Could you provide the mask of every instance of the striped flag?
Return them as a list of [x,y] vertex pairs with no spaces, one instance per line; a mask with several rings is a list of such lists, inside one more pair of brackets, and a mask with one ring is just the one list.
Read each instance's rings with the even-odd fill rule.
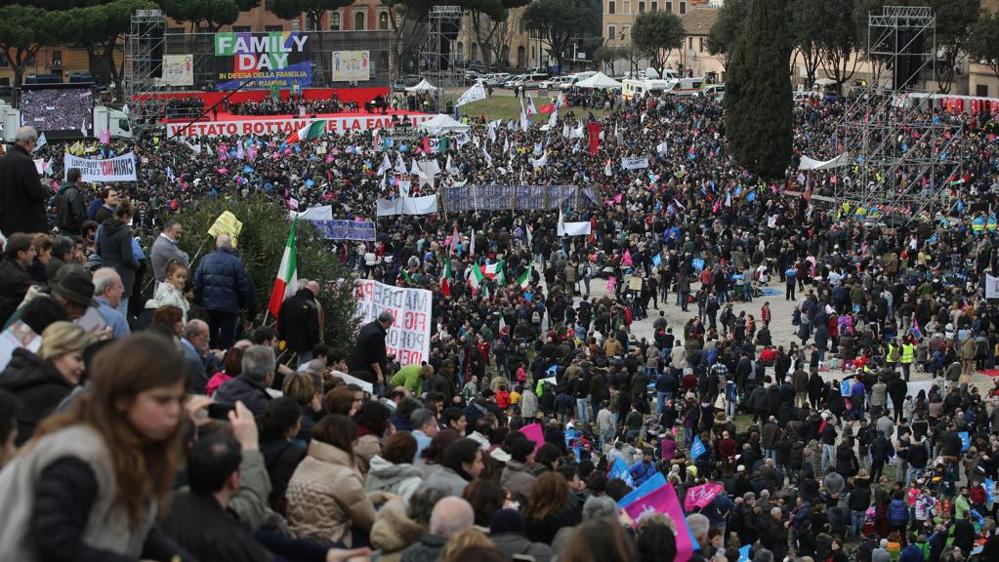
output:
[[913,320],[911,328],[911,333],[917,340],[921,340],[923,336],[919,323],[917,318],[913,317]]
[[327,120],[315,120],[310,122],[303,127],[291,134],[286,141],[288,144],[297,143],[303,141],[319,138],[325,130],[327,122]]
[[517,283],[520,289],[524,290],[528,288],[530,282],[533,264],[529,264],[527,269],[517,278]]
[[445,265],[440,280],[440,284],[441,294],[447,297],[451,296],[450,282],[451,274],[451,261],[449,257],[445,259]]
[[297,219],[294,219],[291,225],[286,246],[274,284],[268,310],[276,319],[283,301],[295,293],[297,284],[297,265],[296,228]]

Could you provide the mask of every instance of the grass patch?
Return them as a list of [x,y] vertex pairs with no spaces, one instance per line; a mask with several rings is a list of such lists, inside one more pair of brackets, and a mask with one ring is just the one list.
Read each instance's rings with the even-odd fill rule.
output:
[[[502,119],[506,120],[519,119],[521,112],[520,100],[514,96],[500,95],[495,95],[490,98],[467,104],[460,109],[460,114],[476,117],[483,116],[488,120]],[[535,106],[540,110],[541,106],[554,101],[554,92],[550,94],[544,91],[538,90],[535,96]],[[591,111],[584,108],[564,108],[559,111],[559,116],[564,117],[570,110],[574,110],[576,116],[585,116]],[[539,113],[529,117],[533,124],[545,124],[549,119],[549,114]],[[605,113],[602,109],[592,111],[598,117],[603,117]]]

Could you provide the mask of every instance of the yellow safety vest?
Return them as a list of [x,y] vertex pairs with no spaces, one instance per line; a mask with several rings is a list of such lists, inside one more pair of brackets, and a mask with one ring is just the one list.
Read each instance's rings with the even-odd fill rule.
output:
[[900,362],[904,364],[908,363],[912,363],[914,359],[914,345],[906,343],[902,345],[901,356]]
[[892,344],[889,343],[885,361],[890,364],[896,362],[895,355],[896,351],[896,347]]

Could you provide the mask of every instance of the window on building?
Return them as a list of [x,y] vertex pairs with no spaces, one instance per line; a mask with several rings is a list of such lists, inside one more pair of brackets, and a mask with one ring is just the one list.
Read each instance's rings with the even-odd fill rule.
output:
[[363,11],[355,12],[354,19],[354,30],[365,30],[365,14]]
[[10,62],[8,57],[6,53],[4,52],[0,52],[0,68],[6,68],[10,66]]
[[629,39],[630,37],[630,26],[625,25],[621,27],[621,32],[623,39]]
[[655,12],[659,11],[658,10],[658,2],[654,0],[650,2],[650,11]]
[[686,14],[687,3],[686,2],[681,0],[679,3],[679,14],[682,15]]
[[379,13],[379,21],[378,25],[379,29],[384,31],[389,29],[389,15],[387,11],[383,11]]
[[52,50],[52,60],[51,67],[62,67],[63,63],[62,54],[62,50]]
[[607,28],[607,39],[611,41],[612,41],[617,39],[616,34],[616,27],[613,25],[609,25]]
[[251,26],[248,26],[245,25],[241,26],[233,26],[232,31],[238,33],[244,33],[251,32]]
[[613,15],[616,13],[616,2],[612,0],[608,2],[608,14]]
[[693,37],[689,37],[688,40],[688,49],[693,50]]
[[335,31],[341,31],[341,14],[335,11],[330,14],[330,30]]
[[704,39],[703,37],[699,37],[699,50],[700,52],[704,52]]
[[988,84],[976,84],[976,96],[981,97],[989,97],[989,89]]
[[268,32],[279,32],[283,31],[283,26],[281,25],[266,25],[265,27],[265,31]]
[[668,13],[672,13],[673,11],[673,2],[671,1],[666,1],[664,5],[664,11]]
[[638,10],[639,14],[644,13],[645,9],[645,2],[643,1],[639,1],[638,4]]

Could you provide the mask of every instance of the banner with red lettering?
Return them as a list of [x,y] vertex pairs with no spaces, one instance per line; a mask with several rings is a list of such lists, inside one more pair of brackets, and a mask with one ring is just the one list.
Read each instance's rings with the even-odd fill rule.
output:
[[80,170],[83,182],[112,182],[137,181],[135,155],[131,152],[118,157],[107,159],[90,159],[77,157],[67,152],[64,155],[64,179],[66,179],[69,170],[75,168]]
[[371,280],[357,280],[354,285],[356,306],[356,315],[362,323],[372,322],[384,311],[391,313],[395,319],[386,336],[386,350],[388,354],[395,355],[402,366],[417,364],[429,360],[430,344],[430,331],[432,323],[432,294],[430,290],[398,287],[384,284]]
[[591,122],[587,124],[588,138],[588,143],[589,154],[593,156],[597,155],[599,150],[601,126],[599,122]]
[[[189,123],[183,122],[166,124],[167,138],[189,138],[261,135],[268,134],[288,135],[299,130],[315,120],[312,119],[263,118],[231,121],[218,121]],[[362,131],[376,129],[393,129],[394,123],[391,115],[368,115],[323,116],[326,123],[325,133],[343,133],[351,131]],[[428,120],[434,115],[426,114],[408,114],[409,122],[416,126]]]

